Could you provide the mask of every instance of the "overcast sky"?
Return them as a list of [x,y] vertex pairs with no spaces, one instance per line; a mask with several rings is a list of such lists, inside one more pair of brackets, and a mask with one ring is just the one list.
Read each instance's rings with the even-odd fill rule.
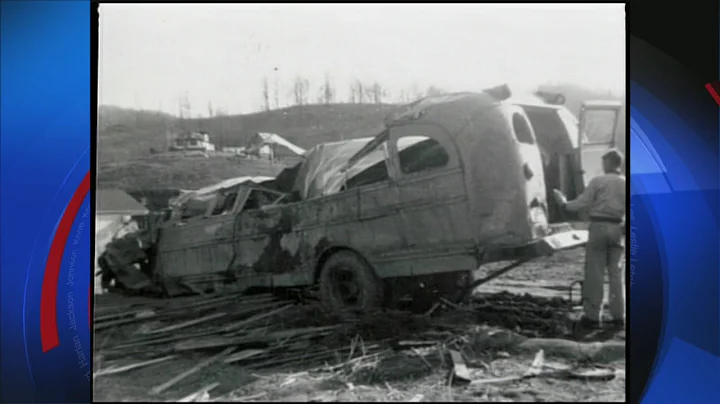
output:
[[376,81],[388,88],[392,96],[415,84],[421,89],[431,85],[452,91],[476,90],[507,82],[519,88],[531,88],[543,83],[562,81],[620,93],[625,89],[625,13],[623,4],[505,4],[337,5],[147,4],[102,4],[100,10],[100,47],[99,51],[100,103],[132,108],[157,109],[178,114],[180,97],[186,93],[195,114],[207,114],[209,102],[232,113],[259,111],[262,101],[262,79],[280,83],[281,105],[289,101],[293,78],[301,76],[310,80],[313,96],[328,73],[342,100],[348,99],[350,81],[356,78],[369,83]]

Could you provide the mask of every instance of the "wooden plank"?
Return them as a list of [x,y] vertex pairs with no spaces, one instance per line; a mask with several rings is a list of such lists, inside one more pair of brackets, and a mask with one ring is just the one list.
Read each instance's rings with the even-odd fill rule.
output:
[[215,307],[218,307],[222,305],[229,304],[237,297],[235,296],[227,296],[222,298],[212,299],[204,299],[200,301],[193,302],[192,304],[185,304],[178,307],[166,308],[160,313],[164,315],[168,314],[183,313],[192,311],[197,310],[204,310]]
[[121,319],[128,317],[134,317],[139,314],[140,314],[146,310],[137,310],[133,311],[128,311],[110,314],[104,315],[95,316],[93,319],[94,322],[97,323],[105,322],[114,320]]
[[112,327],[132,324],[136,323],[140,323],[146,321],[157,319],[162,316],[154,315],[149,315],[146,317],[136,317],[127,319],[123,319],[111,321],[109,321],[94,325],[94,330],[98,331]]
[[399,349],[407,349],[420,348],[436,346],[440,343],[436,341],[411,341],[407,340],[405,341],[397,341],[397,345]]
[[179,352],[183,351],[213,348],[217,348],[231,345],[236,346],[248,344],[259,344],[263,346],[267,346],[285,338],[289,339],[294,337],[298,338],[303,337],[325,335],[339,326],[325,326],[323,327],[311,327],[300,329],[294,329],[282,330],[262,335],[249,335],[237,337],[220,337],[189,341],[183,341],[175,344],[174,351]]
[[218,330],[209,330],[201,332],[179,335],[155,337],[151,339],[142,339],[132,340],[128,343],[112,346],[111,349],[116,350],[120,350],[137,347],[160,344],[162,343],[173,342],[212,335],[218,334]]
[[[118,348],[123,348],[131,346],[135,346],[155,344],[161,342],[169,342],[192,338],[195,337],[219,334],[223,333],[222,328],[215,329],[183,335],[179,335],[164,337],[151,334],[143,334],[145,337],[133,338],[133,340],[126,344],[119,345]],[[260,305],[253,307],[245,307],[243,310],[235,311],[230,315],[233,317],[241,317],[264,309],[277,307],[278,303],[272,303],[268,304]]]
[[220,313],[216,313],[182,323],[169,326],[154,330],[149,331],[144,334],[155,334],[168,332],[173,331],[199,324],[204,322],[213,320],[227,315],[227,313],[222,312]]
[[[265,392],[261,392],[259,393],[247,396],[239,397],[232,397],[232,401],[235,402],[243,402],[255,400],[259,399],[267,395],[269,393]],[[216,400],[219,401],[225,401],[225,399],[221,400]]]
[[171,355],[167,356],[142,362],[124,366],[120,367],[115,367],[107,369],[101,370],[93,374],[94,377],[115,374],[124,372],[139,368],[148,366],[166,361],[177,357],[177,355]]
[[233,355],[232,355],[224,360],[224,363],[232,363],[244,360],[249,358],[266,352],[266,350],[248,349],[250,350],[244,350]]
[[195,366],[185,371],[169,380],[161,385],[155,387],[151,389],[150,394],[155,395],[159,394],[163,392],[169,388],[193,374],[199,371],[226,356],[234,351],[236,347],[229,347],[220,353],[199,363]]
[[458,381],[467,383],[471,382],[472,378],[466,365],[464,360],[459,352],[450,349],[450,354],[453,364],[453,381]]
[[259,314],[246,319],[227,326],[222,329],[222,331],[232,331],[237,329],[245,325],[258,320],[272,316],[288,309],[294,306],[294,304],[289,304],[276,309],[269,312]]

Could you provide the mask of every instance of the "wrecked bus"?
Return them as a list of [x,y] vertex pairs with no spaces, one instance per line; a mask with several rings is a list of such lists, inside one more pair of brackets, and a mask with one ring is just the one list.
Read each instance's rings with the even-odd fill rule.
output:
[[519,102],[493,91],[479,93],[461,93],[423,99],[385,120],[385,129],[375,137],[319,145],[307,152],[303,161],[271,180],[249,180],[186,197],[157,229],[153,281],[170,295],[174,285],[190,285],[207,291],[229,283],[245,288],[260,287],[279,288],[316,286],[324,306],[336,312],[373,310],[407,293],[424,297],[422,290],[449,297],[470,286],[473,271],[486,263],[515,260],[514,265],[561,250],[581,246],[587,241],[587,233],[561,223],[570,219],[555,207],[549,191],[555,186],[571,197],[583,191],[582,142],[577,120],[560,107],[545,103]]

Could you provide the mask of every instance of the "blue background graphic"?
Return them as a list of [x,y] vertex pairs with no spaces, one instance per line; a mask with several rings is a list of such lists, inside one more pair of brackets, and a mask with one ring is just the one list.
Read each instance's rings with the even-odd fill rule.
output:
[[[64,247],[56,300],[60,346],[43,353],[40,329],[40,301],[48,254],[70,200],[91,168],[91,111],[97,107],[92,102],[91,5],[88,1],[0,2],[0,216],[2,257],[0,277],[0,400],[7,402],[91,402],[91,384],[87,378],[91,360],[91,339],[87,318],[91,270],[92,195],[85,195]],[[630,79],[630,145],[629,158],[631,193],[628,277],[630,281],[628,401],[648,403],[717,402],[720,383],[720,295],[718,219],[718,184],[720,143],[718,137],[717,106],[703,85],[719,76],[696,78],[696,73],[643,39],[631,35],[629,43]],[[706,26],[699,22],[687,28],[677,28],[684,33]],[[673,19],[692,5],[673,10]],[[655,32],[659,36],[669,25],[653,21],[662,28]],[[633,16],[639,20],[656,18],[650,14]],[[701,60],[687,52],[687,59]],[[692,42],[682,46],[694,50]]]
[[[717,400],[720,363],[719,305],[718,246],[718,127],[701,112],[718,108],[713,99],[686,68],[651,45],[631,36],[630,46],[631,68],[631,131],[630,148],[631,224],[628,244],[630,289],[629,401],[646,403],[669,402],[713,402]],[[665,74],[654,77],[643,73],[660,70]],[[702,95],[702,97],[679,97],[680,94]],[[703,100],[696,104],[688,104],[690,100]]]
[[[89,368],[81,369],[68,322],[67,294],[73,292],[82,355],[89,361],[91,352],[87,305],[90,282],[90,216],[76,218],[70,233],[69,243],[73,242],[79,223],[84,222],[84,229],[77,245],[73,287],[66,285],[71,248],[66,247],[61,266],[57,312],[60,346],[43,354],[40,342],[40,297],[47,256],[59,222],[69,201],[90,168],[90,120],[91,102],[90,23],[91,7],[88,1],[4,2],[0,3],[0,78],[1,103],[0,118],[1,166],[2,269],[0,283],[1,325],[0,334],[0,399],[4,402],[90,402],[91,386],[85,375]],[[80,212],[91,206],[88,195]]]

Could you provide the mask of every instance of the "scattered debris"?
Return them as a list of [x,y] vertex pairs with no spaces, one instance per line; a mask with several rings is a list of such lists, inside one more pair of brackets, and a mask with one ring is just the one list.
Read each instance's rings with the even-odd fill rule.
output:
[[619,372],[615,369],[601,368],[596,367],[591,369],[580,369],[568,371],[567,375],[571,378],[576,379],[587,381],[609,381],[615,379],[618,375]]
[[210,384],[191,394],[181,399],[177,400],[177,402],[192,402],[199,401],[203,398],[209,398],[209,392],[214,389],[221,384],[217,382],[213,382],[215,383]]
[[155,395],[159,394],[191,375],[217,361],[221,358],[229,354],[236,349],[233,347],[231,347],[226,349],[220,353],[199,363],[195,366],[189,369],[174,377],[170,380],[163,384],[154,388],[150,392],[150,394]]
[[536,354],[534,359],[530,367],[525,374],[526,377],[530,377],[538,375],[542,370],[543,366],[545,362],[545,356],[543,350],[539,350]]
[[233,397],[233,401],[236,402],[245,402],[259,399],[267,395],[266,391],[252,395],[243,397]]
[[172,331],[174,331],[194,325],[207,321],[213,320],[217,318],[223,317],[227,315],[226,313],[215,313],[217,314],[212,314],[201,318],[178,324],[147,332],[146,334],[154,334]]
[[237,323],[231,324],[223,328],[223,331],[230,331],[235,330],[255,321],[275,315],[292,307],[294,305],[286,305],[274,310],[267,313],[261,313],[257,315],[244,320]]
[[544,351],[540,350],[537,353],[531,365],[524,374],[520,375],[489,379],[485,379],[473,380],[470,384],[475,386],[480,385],[492,384],[510,382],[518,381],[529,378],[536,377],[542,373],[544,361]]
[[142,362],[120,367],[115,367],[115,366],[102,370],[95,372],[93,376],[96,377],[114,374],[120,373],[148,366],[166,361],[171,359],[175,359],[176,355],[167,356]]
[[535,338],[531,338],[520,343],[515,347],[515,351],[533,351],[541,349],[550,354],[580,361],[597,362],[610,362],[626,358],[625,341],[579,342],[565,339]]
[[[320,380],[336,380],[346,386],[348,394],[361,394],[373,380],[387,383],[389,377],[429,374],[445,369],[449,371],[448,389],[453,385],[488,386],[531,378],[549,376],[583,380],[608,381],[615,377],[614,370],[603,368],[575,368],[544,362],[548,356],[564,359],[605,362],[624,357],[624,342],[591,343],[557,340],[558,328],[547,326],[558,317],[539,314],[543,304],[523,296],[513,298],[507,294],[484,296],[463,306],[463,311],[448,305],[439,305],[431,318],[424,314],[388,311],[352,320],[343,320],[327,315],[315,301],[302,303],[268,294],[248,295],[227,292],[221,294],[169,299],[150,299],[128,305],[126,314],[118,307],[100,309],[104,314],[95,318],[97,335],[108,340],[101,348],[105,368],[95,373],[95,377],[125,374],[152,366],[166,366],[159,373],[176,374],[169,380],[147,388],[153,396],[163,395],[203,379],[195,391],[182,397],[179,402],[218,401],[254,401],[268,398],[234,386],[212,374],[213,380],[192,376],[211,366],[236,366],[246,370],[247,377],[264,380],[261,371],[288,372],[283,378],[274,380],[275,386],[289,391]],[[507,306],[517,308],[513,313],[515,320],[544,318],[544,323],[530,321],[521,334],[491,326],[509,321],[477,309],[494,301],[515,302]],[[531,352],[536,352],[535,360],[526,372],[508,377],[478,378],[476,374],[497,375],[491,361],[503,357],[522,357]],[[408,395],[388,386],[388,398],[417,402],[434,400],[424,392]],[[343,401],[338,395],[299,393],[315,401]],[[187,367],[180,358],[203,356],[209,356]],[[211,400],[209,391],[234,388],[233,392],[226,392]],[[444,399],[456,394],[449,390],[442,393]],[[127,366],[127,358],[143,358]],[[562,307],[561,302],[550,302],[548,306]],[[473,375],[469,367],[479,368],[478,373]],[[483,354],[489,350],[494,353],[490,356]],[[122,358],[120,365],[111,363]],[[479,321],[489,325],[478,326]]]

